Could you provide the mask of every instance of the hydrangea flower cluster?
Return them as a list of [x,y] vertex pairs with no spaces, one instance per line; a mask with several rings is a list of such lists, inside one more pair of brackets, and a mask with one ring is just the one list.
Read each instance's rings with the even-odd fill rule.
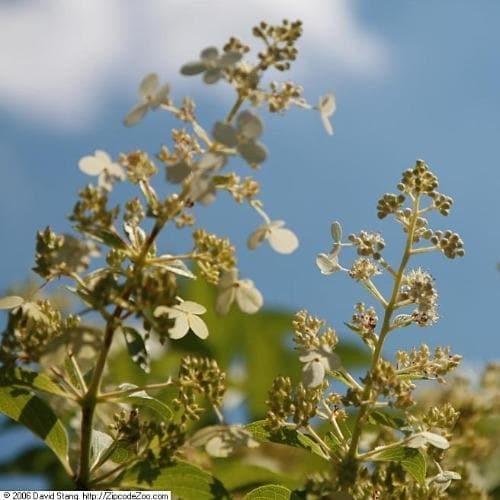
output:
[[[221,49],[212,46],[202,50],[198,59],[183,66],[180,71],[185,76],[200,76],[206,84],[227,83],[236,95],[233,106],[212,125],[205,126],[198,120],[195,102],[189,98],[176,99],[168,83],[161,83],[157,73],[149,73],[139,82],[139,98],[124,117],[125,126],[136,126],[152,111],[169,113],[181,124],[171,132],[171,144],[161,146],[155,157],[139,149],[113,156],[99,148],[77,161],[80,171],[96,183],[83,187],[69,219],[79,236],[59,234],[49,228],[37,233],[35,271],[43,281],[39,289],[57,280],[80,303],[79,314],[69,314],[50,301],[37,298],[38,290],[26,297],[15,295],[0,298],[0,309],[11,311],[0,345],[2,379],[12,385],[6,412],[15,419],[21,417],[11,410],[26,402],[14,387],[19,384],[64,398],[64,409],[79,441],[70,460],[61,443],[68,442],[64,424],[54,415],[56,437],[46,439],[79,489],[115,487],[129,471],[144,467],[160,469],[172,465],[187,450],[203,446],[210,455],[223,457],[238,449],[257,446],[249,432],[239,426],[226,426],[220,409],[225,391],[225,375],[213,359],[183,356],[178,377],[139,387],[128,383],[110,384],[107,374],[111,357],[120,340],[136,367],[149,374],[153,357],[152,341],[158,346],[175,342],[202,342],[212,335],[204,319],[211,305],[219,315],[226,315],[235,304],[245,313],[256,314],[265,302],[253,281],[242,276],[237,266],[236,250],[229,239],[209,232],[197,225],[196,212],[199,206],[214,202],[222,191],[264,220],[248,237],[248,247],[253,250],[265,241],[278,253],[291,254],[298,246],[298,237],[280,221],[267,215],[259,196],[260,184],[253,174],[265,164],[270,153],[261,141],[265,130],[259,107],[281,113],[294,106],[317,111],[326,130],[331,133],[330,118],[336,109],[333,95],[323,96],[316,107],[306,103],[301,86],[289,81],[268,83],[266,76],[271,70],[286,71],[298,54],[296,44],[302,33],[302,23],[285,21],[277,25],[259,24],[252,32],[264,48],[253,58],[249,47],[233,36]],[[304,353],[305,370],[320,383],[326,371],[334,368],[337,358],[326,341]],[[217,290],[215,305],[188,300],[184,280],[203,279]],[[208,407],[218,422],[190,441],[188,422],[199,420]],[[192,228],[193,244],[179,253],[171,252],[178,240],[173,231]],[[178,395],[166,403],[149,392],[178,387]],[[136,193],[119,205],[113,200],[124,182]],[[103,405],[127,405],[110,422]],[[21,364],[47,366],[48,375],[19,368]],[[51,361],[54,352],[63,346],[62,360]],[[231,169],[233,163],[252,175],[242,175]],[[166,232],[168,242],[158,237]],[[34,406],[46,403],[29,400]]]
[[[343,240],[341,223],[335,222],[330,226],[333,243],[331,251],[317,255],[316,264],[323,275],[343,273],[363,286],[374,302],[373,306],[357,303],[351,320],[344,324],[369,347],[371,362],[365,377],[357,378],[342,366],[341,357],[336,353],[338,338],[334,329],[325,327],[325,323],[304,311],[297,313],[294,323],[294,341],[299,351],[299,360],[303,363],[302,380],[295,388],[289,378],[278,377],[269,393],[268,429],[302,432],[305,439],[310,439],[332,465],[332,473],[311,480],[304,491],[312,495],[321,490],[321,498],[348,498],[353,499],[378,498],[381,491],[391,495],[386,498],[443,498],[452,483],[462,481],[460,472],[443,469],[450,431],[457,421],[457,414],[451,407],[442,412],[435,410],[435,419],[414,411],[413,391],[417,380],[434,379],[443,382],[445,376],[459,364],[461,357],[450,353],[448,348],[437,347],[433,355],[425,343],[418,350],[398,351],[395,363],[383,358],[385,340],[397,330],[414,325],[425,327],[438,321],[438,295],[433,277],[420,267],[409,268],[410,260],[420,254],[437,251],[452,259],[464,255],[463,242],[453,231],[434,231],[423,216],[433,212],[447,216],[452,204],[451,198],[438,192],[438,178],[422,160],[418,160],[413,168],[406,170],[398,187],[400,194],[386,193],[378,202],[377,209],[380,219],[392,215],[406,233],[406,242],[399,266],[392,266],[383,256],[386,244],[382,234],[363,230]],[[341,265],[341,249],[350,247],[355,250],[357,257],[349,267]],[[393,284],[388,294],[383,292],[377,283],[379,276],[386,274]],[[388,487],[387,479],[392,473],[404,478],[404,483],[395,482]],[[345,393],[338,392],[338,382],[346,386]],[[316,431],[315,418],[325,421]],[[376,439],[367,440],[375,432]],[[373,423],[380,424],[374,432]],[[299,400],[302,410],[297,413]]]

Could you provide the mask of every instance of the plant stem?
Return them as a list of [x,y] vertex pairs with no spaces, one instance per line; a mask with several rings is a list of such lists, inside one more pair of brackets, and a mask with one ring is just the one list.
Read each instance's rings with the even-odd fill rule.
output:
[[[396,306],[402,279],[407,265],[412,253],[413,241],[416,224],[419,214],[419,196],[417,196],[413,202],[413,208],[412,217],[408,229],[408,234],[404,252],[397,272],[395,278],[390,300],[385,309],[384,317],[378,341],[375,347],[370,368],[368,372],[369,374],[373,373],[376,368],[381,357],[384,342],[390,330],[391,322],[391,318]],[[368,381],[365,386],[361,400],[363,401],[355,420],[350,446],[346,457],[346,461],[351,461],[356,458],[359,441],[361,437],[364,417],[369,413],[373,402],[369,399],[372,387],[371,378],[368,377]]]
[[[105,328],[103,345],[90,383],[86,392],[80,401],[82,412],[80,444],[80,460],[78,473],[75,482],[77,487],[82,490],[86,490],[89,481],[90,469],[90,451],[92,432],[93,417],[95,412],[95,408],[99,400],[99,392],[108,354],[111,347],[115,330],[120,323],[121,315],[123,311],[122,306],[117,305],[112,315],[108,320]],[[135,265],[133,277],[137,276],[141,273],[143,263],[150,248],[154,242],[164,224],[157,220],[149,236]],[[122,300],[127,300],[132,291],[133,281],[131,278],[125,286],[122,295]]]
[[114,399],[119,399],[125,396],[141,391],[156,390],[165,388],[170,387],[176,383],[171,380],[169,380],[163,383],[151,384],[118,391],[109,392],[101,394],[98,399],[100,401],[108,401]]
[[228,114],[225,121],[229,124],[233,119],[236,114],[243,103],[244,102],[244,98],[240,96],[238,96],[238,98]]

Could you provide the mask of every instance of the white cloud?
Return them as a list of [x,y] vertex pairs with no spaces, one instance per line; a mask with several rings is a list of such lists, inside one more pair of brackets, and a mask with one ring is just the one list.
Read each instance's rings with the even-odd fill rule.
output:
[[229,0],[150,0],[146,2],[126,2],[119,0],[46,0],[42,2],[19,0],[0,3],[0,90],[0,107],[40,123],[58,128],[75,127],[89,125],[105,99],[130,89],[144,73],[154,70],[171,77],[183,63],[197,56],[200,49],[210,44],[223,44],[232,33],[248,41],[250,28],[260,20],[279,21],[284,17],[304,20],[305,33],[301,48],[307,56],[298,69],[305,76],[316,73],[361,77],[379,75],[387,65],[387,50],[381,38],[369,32],[355,16],[353,0],[254,0],[248,2]]

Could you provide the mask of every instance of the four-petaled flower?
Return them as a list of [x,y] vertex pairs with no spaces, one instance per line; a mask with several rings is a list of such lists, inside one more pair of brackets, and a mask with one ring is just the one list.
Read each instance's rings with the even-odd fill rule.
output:
[[175,319],[175,324],[169,331],[170,338],[175,339],[183,338],[191,329],[196,336],[202,339],[206,339],[209,333],[205,322],[197,316],[206,313],[206,308],[200,304],[190,301],[183,301],[178,304],[170,307],[164,306],[158,306],[153,313],[156,318],[167,313],[170,318]]
[[224,273],[219,281],[218,288],[218,294],[216,302],[216,310],[218,314],[223,315],[228,313],[233,302],[236,301],[241,311],[250,314],[256,313],[263,306],[263,298],[261,293],[254,285],[253,281],[248,279],[238,280],[238,269],[232,269]]
[[339,222],[336,221],[331,224],[331,233],[334,243],[331,252],[327,254],[323,253],[318,254],[316,258],[316,263],[322,274],[328,275],[340,271],[348,271],[338,263],[338,259],[340,252],[342,246],[346,246],[350,245],[341,243],[342,237],[342,228]]
[[271,221],[267,214],[262,209],[259,203],[252,203],[252,205],[265,221],[265,223],[256,228],[250,235],[247,241],[247,245],[249,249],[254,249],[261,244],[264,240],[268,240],[270,245],[276,252],[284,254],[289,254],[295,251],[299,244],[298,239],[294,232],[289,229],[284,228],[285,221],[279,220]]
[[330,117],[335,113],[336,109],[336,100],[334,94],[329,94],[320,97],[317,108],[319,112],[322,123],[326,131],[329,135],[333,135],[333,129],[332,125],[330,121]]
[[86,156],[80,159],[79,164],[78,164],[81,171],[89,175],[95,175],[99,176],[98,183],[99,186],[108,191],[112,191],[112,183],[116,180],[125,180],[126,176],[122,167],[116,163],[112,162],[110,156],[105,152],[100,150],[96,150],[93,156]]
[[233,51],[226,52],[221,55],[219,55],[218,49],[214,47],[209,47],[200,52],[200,60],[183,65],[180,70],[182,75],[190,76],[203,73],[203,81],[208,84],[213,84],[221,79],[223,70],[234,66],[242,57],[241,53]]
[[213,131],[213,135],[215,140],[228,147],[236,149],[243,159],[253,166],[261,164],[267,158],[267,149],[260,143],[256,140],[262,135],[263,130],[263,126],[259,117],[250,111],[246,110],[240,113],[236,120],[236,127],[224,122],[216,122]]
[[339,356],[333,352],[330,346],[323,343],[319,348],[310,350],[303,355],[299,357],[299,360],[304,363],[303,372],[303,381],[306,387],[310,388],[314,388],[321,385],[328,371],[333,371],[339,369],[341,366],[341,362]]
[[140,100],[129,111],[124,120],[124,124],[127,126],[132,126],[138,123],[144,116],[149,109],[153,110],[159,107],[163,103],[167,103],[170,89],[169,85],[165,84],[160,87],[158,75],[155,73],[150,73],[144,77],[140,84],[139,88]]

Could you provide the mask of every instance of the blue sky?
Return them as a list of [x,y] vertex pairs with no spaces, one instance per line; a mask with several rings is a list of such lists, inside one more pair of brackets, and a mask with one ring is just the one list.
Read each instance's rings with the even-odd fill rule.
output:
[[60,231],[68,227],[64,217],[72,208],[77,190],[89,180],[76,168],[79,158],[101,148],[113,154],[142,147],[154,155],[167,139],[173,122],[163,113],[150,114],[140,125],[127,130],[120,123],[135,98],[137,84],[144,74],[153,70],[172,83],[174,98],[190,95],[197,99],[200,120],[207,126],[226,113],[232,96],[225,85],[204,88],[199,80],[179,77],[177,68],[209,44],[221,44],[233,33],[250,42],[250,28],[260,19],[302,18],[305,22],[301,53],[303,60],[287,77],[303,85],[310,101],[331,90],[337,95],[338,110],[334,118],[335,136],[326,136],[316,114],[295,109],[285,117],[262,115],[267,125],[263,139],[271,154],[258,176],[263,186],[262,198],[272,217],[285,219],[302,241],[297,253],[283,257],[264,247],[250,253],[245,247],[246,236],[259,222],[251,210],[222,201],[198,213],[208,229],[228,235],[238,246],[242,274],[255,280],[268,304],[305,309],[327,319],[351,340],[341,324],[350,317],[354,302],[371,299],[345,276],[321,276],[314,264],[315,254],[330,248],[329,224],[340,219],[347,233],[369,228],[385,233],[388,256],[397,259],[402,240],[399,228],[391,220],[377,221],[375,207],[380,194],[394,191],[401,173],[419,158],[425,159],[440,178],[440,190],[454,197],[455,205],[449,218],[433,218],[434,227],[457,229],[466,243],[466,258],[452,262],[439,255],[425,256],[417,263],[433,273],[440,295],[441,321],[432,329],[409,329],[389,341],[391,349],[426,342],[430,345],[451,345],[471,368],[500,357],[500,342],[494,314],[500,303],[500,276],[495,267],[500,257],[498,210],[500,175],[498,160],[500,93],[500,67],[498,63],[500,4],[494,0],[473,2],[463,0],[366,2],[343,0],[284,1],[240,3],[227,1],[117,2],[64,2],[52,0],[42,3],[26,0],[22,2],[0,2],[0,42],[10,50],[0,53],[0,230],[1,241],[0,290],[28,276],[34,254],[34,232],[48,224]]

